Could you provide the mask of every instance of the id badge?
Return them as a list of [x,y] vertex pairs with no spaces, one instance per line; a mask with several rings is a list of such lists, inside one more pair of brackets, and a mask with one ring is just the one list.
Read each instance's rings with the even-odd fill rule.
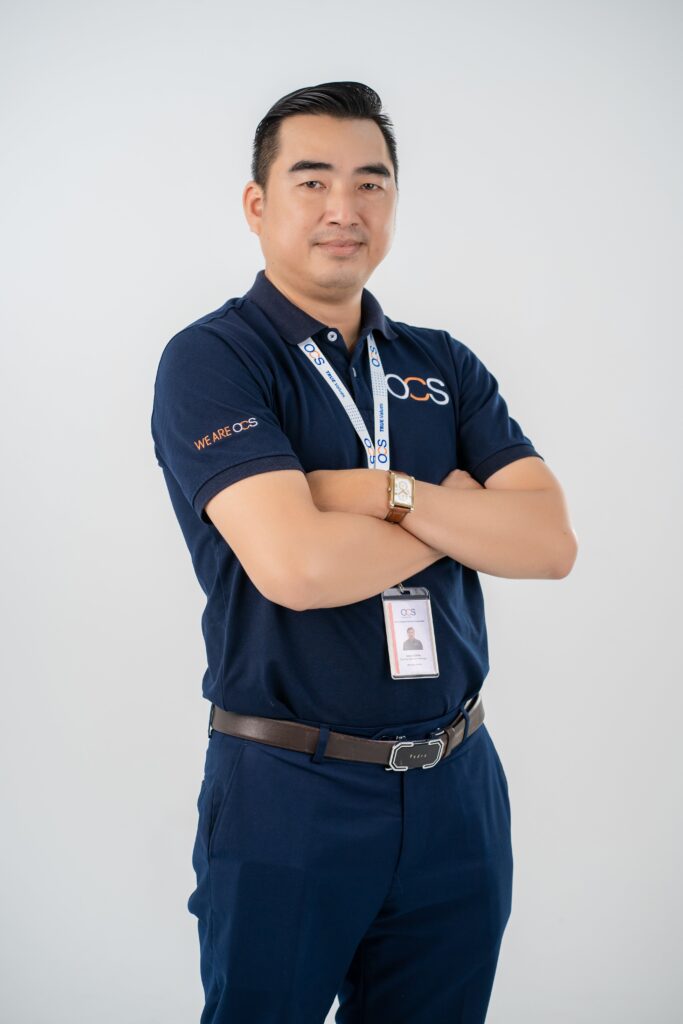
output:
[[424,587],[404,587],[400,584],[382,592],[382,598],[388,650],[392,679],[435,677],[439,675],[438,663],[429,591]]

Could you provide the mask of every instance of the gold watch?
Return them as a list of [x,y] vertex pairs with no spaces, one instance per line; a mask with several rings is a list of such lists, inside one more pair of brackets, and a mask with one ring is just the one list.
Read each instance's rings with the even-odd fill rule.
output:
[[397,471],[388,470],[388,488],[389,510],[384,520],[394,523],[400,523],[407,513],[415,509],[415,478],[408,474]]

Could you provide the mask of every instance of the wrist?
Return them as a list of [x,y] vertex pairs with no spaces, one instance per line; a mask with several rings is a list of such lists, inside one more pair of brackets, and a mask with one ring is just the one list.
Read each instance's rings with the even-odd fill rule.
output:
[[389,510],[389,470],[371,470],[375,478],[374,491],[374,516],[381,520],[385,520]]
[[358,514],[368,515],[382,520],[386,517],[388,510],[388,471],[368,468],[348,471],[353,474],[352,482],[353,499],[351,503],[352,510]]

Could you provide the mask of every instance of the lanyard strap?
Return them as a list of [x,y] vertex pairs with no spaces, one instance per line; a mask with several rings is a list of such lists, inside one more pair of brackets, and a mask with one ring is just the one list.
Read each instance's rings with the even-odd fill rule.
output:
[[363,445],[368,460],[368,469],[389,469],[390,462],[388,389],[379,352],[372,333],[369,333],[367,347],[373,395],[375,439],[373,443],[358,407],[346,388],[316,343],[311,337],[297,345],[316,368],[342,404]]

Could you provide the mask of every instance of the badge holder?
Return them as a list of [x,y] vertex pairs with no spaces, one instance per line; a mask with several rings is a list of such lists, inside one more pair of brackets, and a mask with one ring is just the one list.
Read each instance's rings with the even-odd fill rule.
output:
[[432,678],[439,676],[439,670],[429,590],[424,587],[405,587],[401,583],[382,592],[382,599],[391,675],[393,679]]

